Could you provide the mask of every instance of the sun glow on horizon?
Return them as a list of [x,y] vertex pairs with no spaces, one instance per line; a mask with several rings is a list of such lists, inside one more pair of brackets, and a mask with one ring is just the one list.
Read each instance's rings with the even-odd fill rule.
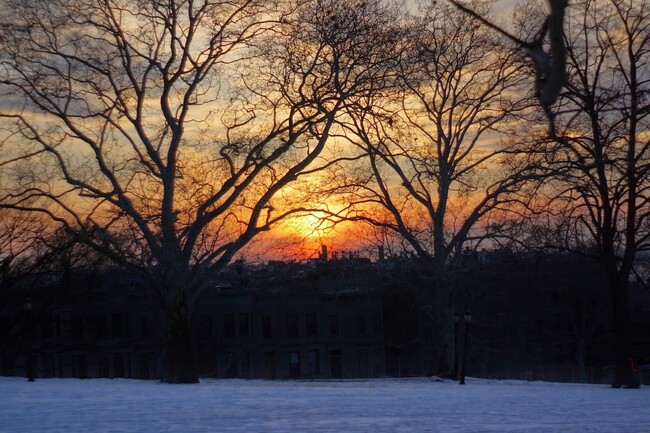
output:
[[300,261],[320,258],[324,245],[330,254],[337,254],[368,249],[371,242],[361,234],[357,223],[350,221],[339,220],[335,223],[331,220],[327,220],[324,214],[310,213],[295,216],[281,222],[270,231],[259,235],[245,250],[243,256],[248,260],[263,262],[271,260],[296,260]]

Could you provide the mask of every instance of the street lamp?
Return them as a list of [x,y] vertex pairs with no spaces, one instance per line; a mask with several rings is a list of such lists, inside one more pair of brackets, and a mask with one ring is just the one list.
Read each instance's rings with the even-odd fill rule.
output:
[[35,373],[33,355],[32,341],[33,327],[33,318],[32,314],[33,306],[31,299],[29,297],[24,300],[24,304],[23,304],[26,320],[27,330],[27,341],[26,364],[26,371],[29,382],[35,382]]
[[465,375],[466,371],[467,355],[468,337],[471,319],[472,319],[471,312],[467,311],[463,315],[464,320],[466,325],[465,326],[464,346],[463,351],[463,357],[460,376],[460,380],[459,384],[464,385],[465,383]]
[[456,311],[453,315],[454,327],[454,355],[453,378],[458,380],[458,328],[461,315]]

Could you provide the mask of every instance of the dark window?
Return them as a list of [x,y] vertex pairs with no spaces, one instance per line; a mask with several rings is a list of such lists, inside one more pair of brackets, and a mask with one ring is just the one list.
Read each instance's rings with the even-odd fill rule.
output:
[[74,363],[75,375],[77,378],[84,379],[88,377],[87,370],[87,363],[85,355],[74,355]]
[[287,336],[293,337],[294,336],[298,336],[299,334],[298,318],[297,314],[287,314],[286,318],[287,322]]
[[376,334],[381,332],[381,317],[380,313],[377,312],[372,315],[372,325],[371,323],[372,328],[372,332]]
[[120,354],[117,354],[113,356],[113,377],[125,377],[124,360],[124,356]]
[[364,349],[358,350],[359,374],[362,377],[368,377],[370,372],[369,365],[369,355],[368,351]]
[[112,336],[113,337],[122,337],[123,335],[123,328],[122,315],[118,313],[114,313],[111,318]]
[[99,377],[105,377],[103,378],[109,377],[109,368],[108,357],[104,355],[100,355],[98,359],[98,373]]
[[82,317],[78,315],[76,315],[71,317],[72,338],[75,340],[81,340],[83,337],[83,324]]
[[318,331],[317,314],[315,313],[306,313],[306,334],[309,335],[318,335]]
[[262,361],[263,365],[263,378],[273,379],[276,377],[275,368],[275,352],[271,351],[263,353]]
[[41,333],[43,338],[52,338],[54,333],[53,324],[53,318],[51,314],[45,314],[43,318],[41,320]]
[[366,320],[364,316],[357,316],[356,321],[356,326],[357,334],[361,335],[366,334]]
[[4,315],[0,317],[0,332],[6,332],[11,326],[11,322],[12,322],[9,317],[10,316]]
[[309,350],[307,353],[307,358],[309,370],[309,375],[314,376],[320,374],[319,353],[317,349],[315,350]]
[[262,319],[262,334],[263,338],[268,339],[272,338],[272,326],[271,317],[269,316],[263,316]]
[[56,364],[54,355],[47,354],[47,355],[43,354],[41,359],[43,364],[42,371],[43,377],[51,377],[55,376],[56,372],[55,366]]
[[230,313],[226,313],[228,314],[224,314],[224,336],[227,337],[231,337],[235,336],[235,321],[234,314]]
[[239,335],[242,336],[249,335],[250,331],[249,322],[249,314],[247,313],[239,313],[238,317],[239,327]]
[[251,368],[251,352],[249,351],[244,351],[242,355],[242,377],[246,378],[250,378],[252,373]]
[[149,330],[148,321],[146,317],[142,317],[140,321],[141,335],[144,338],[148,338],[150,334]]
[[341,350],[331,350],[330,353],[330,360],[331,378],[343,378],[342,361],[342,357]]
[[379,377],[383,375],[383,350],[381,349],[375,349],[373,358],[374,364],[374,371],[373,376],[375,377]]
[[206,340],[210,340],[212,337],[212,316],[208,315],[203,315],[202,317],[201,315],[200,335],[201,339]]
[[0,318],[0,339],[6,336],[8,332],[12,325],[12,321],[8,315],[1,315]]
[[535,323],[535,330],[536,334],[541,335],[542,335],[544,330],[544,326],[542,320],[536,320]]
[[237,376],[237,362],[236,357],[234,353],[231,352],[227,354],[226,363],[226,377],[233,378]]
[[107,323],[106,316],[102,314],[95,314],[95,334],[97,339],[103,339],[108,337],[107,328]]
[[338,316],[336,315],[330,315],[329,318],[329,335],[332,336],[338,336],[339,332],[338,321]]
[[131,329],[130,325],[129,314],[127,313],[125,313],[123,317],[124,329],[124,333],[125,337],[131,337]]
[[290,369],[289,374],[291,378],[295,378],[300,377],[300,372],[301,368],[300,363],[300,353],[296,351],[291,351],[293,352],[289,352],[289,357]]
[[140,379],[150,379],[150,375],[149,356],[145,354],[146,355],[141,355],[139,358]]

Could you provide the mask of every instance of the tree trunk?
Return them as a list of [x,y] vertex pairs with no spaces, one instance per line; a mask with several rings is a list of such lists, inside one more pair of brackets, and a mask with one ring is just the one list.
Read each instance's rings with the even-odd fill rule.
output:
[[185,297],[182,297],[166,307],[166,330],[163,354],[161,377],[162,381],[169,383],[197,383],[199,382],[192,344],[190,329],[190,324],[189,309]]
[[630,332],[630,317],[627,280],[620,279],[620,280],[612,284],[611,290],[614,309],[615,331],[616,340],[615,345],[615,356],[616,364],[615,377],[612,386],[617,388],[623,386],[630,388],[637,388],[639,385],[634,379],[631,366],[632,356]]
[[578,383],[587,383],[587,374],[585,360],[585,353],[584,342],[580,340],[576,342],[575,352],[575,359],[578,375]]
[[436,375],[442,377],[452,377],[454,373],[453,369],[455,361],[454,357],[455,351],[453,312],[452,304],[453,305],[450,285],[444,276],[435,276],[435,293],[433,298],[435,309],[435,317],[438,343],[435,346],[438,352],[433,355],[436,361],[435,370]]

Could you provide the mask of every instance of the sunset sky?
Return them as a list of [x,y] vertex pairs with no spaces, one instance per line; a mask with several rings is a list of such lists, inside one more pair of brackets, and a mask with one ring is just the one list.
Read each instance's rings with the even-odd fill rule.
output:
[[[344,253],[357,253],[362,256],[375,259],[377,255],[377,244],[378,240],[372,233],[372,229],[359,223],[343,222],[336,224],[325,222],[313,215],[306,215],[302,217],[293,218],[281,223],[270,232],[262,234],[243,250],[240,256],[250,260],[265,260],[272,259],[301,260],[319,257],[322,246],[327,246],[329,254]],[[496,0],[491,2],[495,17],[502,22],[508,23],[510,15],[516,5],[523,2],[520,0]],[[492,143],[499,138],[493,134],[489,134],[483,140],[487,143]],[[417,1],[407,0],[407,4],[414,5]]]
[[[263,233],[255,238],[251,244],[242,251],[241,256],[253,259],[279,258],[302,259],[317,257],[323,246],[327,246],[331,253],[356,251],[369,256],[376,255],[376,245],[383,243],[372,230],[357,223],[346,222],[335,225],[330,222],[325,222],[316,215],[307,214],[281,222],[272,231]],[[181,207],[177,212],[178,220],[182,223],[193,218],[191,205],[184,205],[207,191],[209,187],[203,188],[200,183],[213,177],[213,184],[219,184],[219,169],[203,163],[212,140],[223,141],[223,132],[219,128],[217,116],[213,112],[209,115],[199,106],[193,115],[192,123],[188,122],[185,132],[198,142],[191,147],[184,148],[179,157],[183,162],[183,173],[179,178],[178,185]],[[110,164],[123,170],[124,182],[135,189],[135,201],[144,208],[149,216],[155,217],[156,209],[147,209],[149,202],[160,201],[161,190],[155,186],[156,176],[136,172],[132,174],[128,165],[137,159],[130,150],[124,152],[122,146],[128,146],[129,139],[119,138],[114,140],[110,137],[106,139],[96,131],[100,129],[102,118],[92,115],[83,120],[81,115],[75,118],[82,131],[90,131],[90,135],[96,135],[105,158],[113,158]],[[84,139],[78,139],[72,144],[64,143],[56,149],[71,155],[69,161],[75,161],[76,174],[81,178],[88,175],[81,173],[88,168],[87,163],[93,160],[93,151],[83,145]],[[144,122],[144,129],[154,137],[159,126],[159,102],[155,96],[144,101],[144,111],[155,113]],[[94,201],[85,199],[75,194],[67,195],[82,212],[101,222],[101,206]],[[497,0],[491,3],[497,19],[507,21],[507,17],[517,0]],[[308,207],[328,207],[331,212],[339,212],[347,203],[337,202],[332,198],[318,199],[306,196],[306,200],[315,200]],[[118,115],[115,131],[120,130],[127,135],[132,132],[128,121]],[[280,206],[287,205],[282,199],[305,205],[289,194],[274,199]],[[39,157],[35,157],[30,169],[37,175],[42,175],[36,167],[45,165]],[[224,117],[237,110],[227,106],[219,106],[215,112],[224,111]],[[28,113],[35,125],[40,124],[39,113]],[[41,145],[34,140],[27,140],[28,145],[35,150]],[[102,188],[111,189],[106,180],[95,181]],[[92,106],[71,98],[72,106],[77,103],[81,107]],[[335,139],[329,139],[328,147],[337,144]],[[238,230],[225,223],[231,233]],[[320,179],[305,180],[317,185]],[[54,133],[49,139],[56,143],[57,137]],[[56,115],[51,117],[53,126],[57,122]],[[63,183],[60,178],[49,186]],[[163,133],[160,138],[162,143],[166,138]],[[244,206],[242,200],[241,206],[248,209],[249,203]],[[407,5],[416,3],[407,0]]]

